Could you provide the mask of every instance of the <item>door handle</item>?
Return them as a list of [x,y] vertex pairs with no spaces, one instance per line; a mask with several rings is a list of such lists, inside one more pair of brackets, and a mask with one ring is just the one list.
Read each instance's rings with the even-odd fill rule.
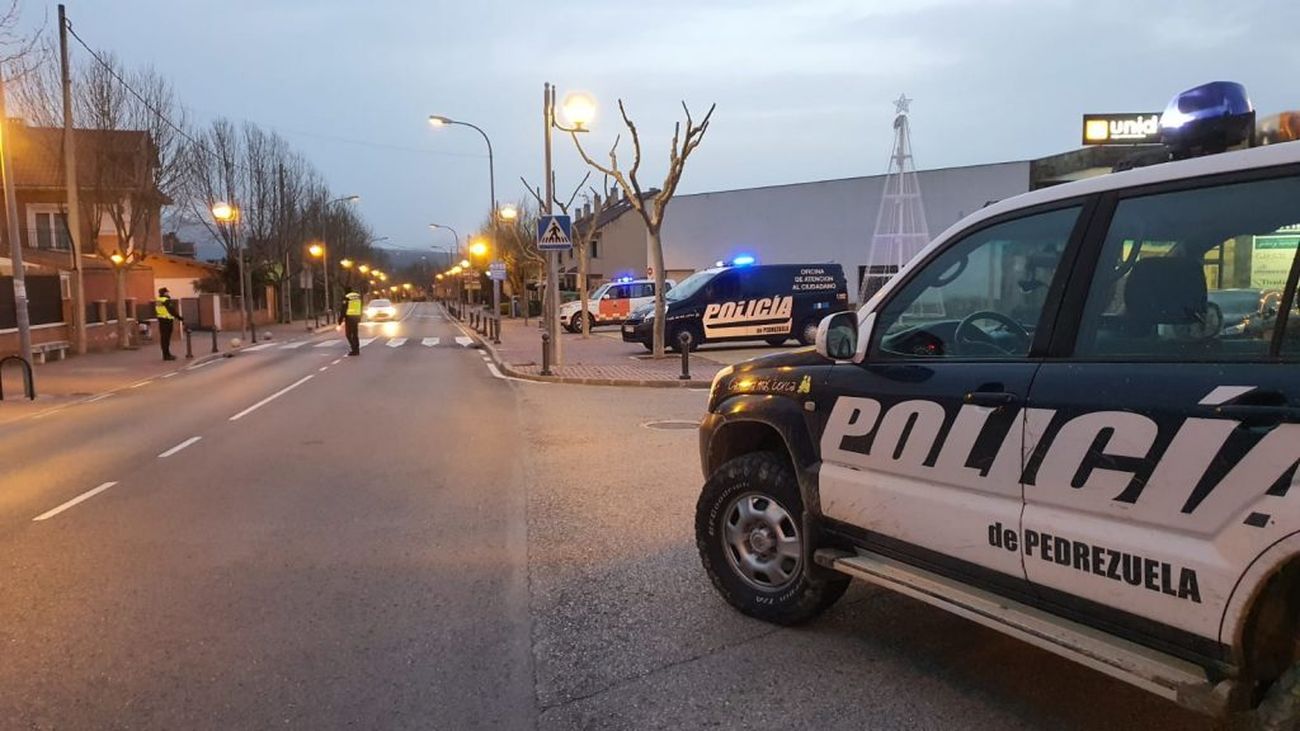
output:
[[1014,405],[1020,402],[1020,397],[1016,394],[1008,392],[975,391],[966,393],[963,401],[968,404],[991,407],[998,407]]
[[1285,420],[1295,420],[1300,419],[1300,408],[1278,405],[1229,404],[1214,407],[1214,415],[1236,419],[1249,423],[1270,422],[1275,423]]

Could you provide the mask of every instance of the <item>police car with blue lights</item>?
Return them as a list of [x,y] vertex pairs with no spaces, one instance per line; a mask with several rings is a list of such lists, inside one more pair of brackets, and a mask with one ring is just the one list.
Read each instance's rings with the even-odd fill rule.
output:
[[[1163,115],[1163,160],[997,202],[951,226],[856,312],[840,312],[820,321],[815,349],[774,354],[725,369],[715,377],[699,436],[705,482],[695,514],[698,551],[717,592],[742,613],[783,625],[809,621],[837,600],[852,578],[872,582],[978,622],[1205,713],[1244,718],[1261,728],[1300,729],[1300,315],[1296,292],[1300,269],[1300,141],[1255,146],[1253,109],[1240,85],[1218,82],[1177,95]],[[1242,299],[1257,309],[1225,319],[1224,303]]]
[[[827,315],[847,309],[847,286],[841,265],[832,263],[760,265],[753,256],[745,254],[695,273],[665,293],[665,343],[678,350],[684,342],[691,351],[703,343],[762,340],[775,347],[793,338],[805,345],[813,344],[819,322]],[[650,302],[632,311],[623,326],[622,337],[625,342],[638,342],[650,350],[653,341],[654,303]]]

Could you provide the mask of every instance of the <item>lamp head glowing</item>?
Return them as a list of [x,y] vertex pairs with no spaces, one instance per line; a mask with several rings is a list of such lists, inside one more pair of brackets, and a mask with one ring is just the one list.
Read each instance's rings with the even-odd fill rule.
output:
[[596,109],[595,100],[589,95],[582,92],[569,92],[564,98],[562,105],[562,110],[566,120],[574,129],[585,130],[594,118]]
[[323,256],[325,249],[320,243],[313,243],[307,248],[310,255],[317,258]]
[[452,123],[452,120],[444,116],[436,115],[430,115],[428,119],[431,126],[436,127],[440,127],[448,125]]
[[223,222],[231,222],[237,218],[237,209],[228,203],[224,202],[216,202],[211,209],[211,213],[216,220]]

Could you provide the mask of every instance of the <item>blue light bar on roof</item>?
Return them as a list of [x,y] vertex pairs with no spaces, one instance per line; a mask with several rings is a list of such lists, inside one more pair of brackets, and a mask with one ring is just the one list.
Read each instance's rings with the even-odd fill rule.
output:
[[732,261],[732,266],[745,266],[754,264],[756,262],[756,258],[751,255],[745,254],[734,257]]

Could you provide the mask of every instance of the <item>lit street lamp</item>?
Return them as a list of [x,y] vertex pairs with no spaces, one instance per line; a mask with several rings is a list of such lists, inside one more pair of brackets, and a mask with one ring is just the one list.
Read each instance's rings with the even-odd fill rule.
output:
[[330,295],[329,275],[328,252],[325,246],[319,243],[313,243],[308,248],[309,254],[314,258],[319,258],[323,260],[325,303],[325,307],[327,314],[332,311]]
[[238,271],[240,283],[240,295],[243,306],[245,324],[241,329],[241,335],[246,326],[250,344],[256,341],[254,325],[252,319],[252,307],[248,296],[251,289],[251,283],[247,283],[247,270],[245,264],[245,248],[238,235],[237,225],[239,218],[239,212],[238,208],[226,202],[217,202],[211,208],[211,213],[216,221],[227,226],[238,257]]

